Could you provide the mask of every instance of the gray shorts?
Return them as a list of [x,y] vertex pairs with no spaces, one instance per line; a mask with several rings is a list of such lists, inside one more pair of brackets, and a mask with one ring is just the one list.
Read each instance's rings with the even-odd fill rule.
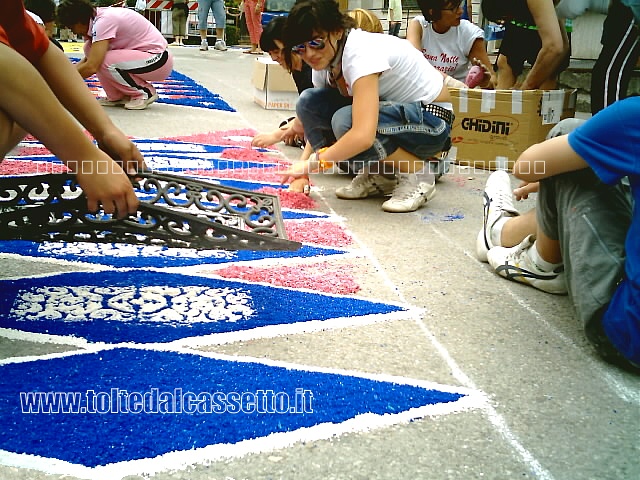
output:
[[632,201],[629,188],[623,185],[610,186],[602,183],[590,168],[552,177],[541,181],[537,202],[537,222],[544,233],[552,239],[559,240],[565,269],[569,294],[588,339],[593,340],[594,330],[600,323],[600,316],[611,299],[616,287],[624,274],[624,244],[631,220],[632,210]]

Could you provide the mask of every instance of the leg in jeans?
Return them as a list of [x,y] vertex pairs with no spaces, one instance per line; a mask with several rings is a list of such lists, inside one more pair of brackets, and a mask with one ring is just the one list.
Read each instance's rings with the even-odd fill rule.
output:
[[202,40],[207,40],[207,28],[209,11],[211,10],[212,6],[213,0],[199,0],[198,5],[198,25],[200,36]]
[[306,139],[311,145],[314,151],[332,145],[337,140],[332,129],[332,119],[335,113],[342,107],[351,103],[351,98],[343,97],[335,88],[310,88],[305,90],[301,93],[296,106],[296,115],[303,125]]
[[216,41],[224,41],[224,35],[226,24],[226,10],[225,5],[223,0],[213,0],[212,5],[212,10],[216,25]]
[[[370,174],[380,174],[384,177],[395,172],[399,175],[391,197],[382,204],[383,211],[395,213],[404,213],[417,210],[435,195],[435,178],[437,173],[444,170],[444,159],[437,160],[433,171],[427,161],[444,149],[448,149],[450,130],[450,126],[442,119],[426,111],[420,102],[407,103],[383,102],[379,106],[378,126],[375,139],[371,147],[348,160],[352,170],[360,171],[360,165],[366,165],[361,176],[355,177],[350,186],[336,190],[336,195],[340,198],[350,199],[361,198],[378,193],[386,193],[392,184]],[[341,138],[352,127],[352,106],[346,106],[337,111],[332,120],[332,130],[337,138]]]
[[[373,145],[368,149],[354,156],[349,162],[377,163],[391,157],[397,150],[402,149],[412,156],[424,161],[432,157],[442,151],[449,138],[450,126],[440,118],[424,110],[420,102],[408,103],[384,102],[380,103],[377,133]],[[332,130],[337,138],[341,137],[352,127],[352,110],[350,105],[337,111],[332,120]],[[406,171],[399,164],[397,170]],[[402,158],[393,163],[402,162]]]
[[601,315],[611,299],[618,283],[622,279],[624,267],[624,244],[631,219],[631,205],[630,196],[623,185],[611,186],[602,183],[590,168],[553,177],[541,181],[537,202],[538,222],[540,228],[548,237],[559,241],[563,259],[569,295],[588,339],[601,351],[602,339]]

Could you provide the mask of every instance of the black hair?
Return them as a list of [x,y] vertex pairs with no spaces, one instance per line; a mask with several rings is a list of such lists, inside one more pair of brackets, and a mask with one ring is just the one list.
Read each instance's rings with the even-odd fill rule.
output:
[[57,17],[58,23],[64,27],[70,27],[78,23],[84,24],[88,24],[92,18],[94,18],[96,14],[96,10],[90,0],[62,0],[57,8]]
[[56,6],[53,0],[24,0],[25,9],[33,13],[38,16],[42,19],[44,24],[55,20],[55,14]]
[[275,43],[275,39],[283,42],[283,31],[287,20],[285,16],[274,16],[264,28],[260,38],[260,47],[263,51],[267,52],[275,50],[279,48]]
[[285,47],[285,62],[290,68],[291,64],[291,47],[310,40],[316,35],[323,32],[327,33],[354,28],[356,25],[353,18],[341,12],[335,0],[302,0],[294,5],[289,14],[283,32],[283,43]]
[[442,17],[442,10],[446,8],[447,5],[455,5],[459,6],[463,0],[417,0],[417,4],[422,14],[426,20],[431,22],[440,20]]

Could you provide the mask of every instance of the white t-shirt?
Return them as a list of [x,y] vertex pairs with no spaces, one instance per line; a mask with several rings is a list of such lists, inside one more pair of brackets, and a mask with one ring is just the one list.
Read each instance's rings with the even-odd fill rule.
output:
[[415,17],[412,21],[416,21],[422,26],[422,52],[425,58],[440,71],[460,81],[464,81],[471,65],[468,56],[474,42],[479,38],[484,38],[484,31],[468,20],[461,19],[459,26],[450,28],[447,32],[442,34],[434,31],[430,22],[420,15]]
[[[342,71],[349,95],[352,95],[352,86],[359,78],[372,74],[379,73],[379,100],[406,103],[420,101],[431,104],[443,88],[444,78],[429,62],[425,62],[421,54],[407,41],[394,36],[354,29],[349,33],[342,56]],[[312,79],[315,86],[328,86],[327,71],[313,71]],[[451,103],[442,105],[446,108],[452,109]]]
[[28,10],[26,10],[27,14],[38,24],[42,26],[44,26],[44,24],[43,20],[39,16],[32,12]]

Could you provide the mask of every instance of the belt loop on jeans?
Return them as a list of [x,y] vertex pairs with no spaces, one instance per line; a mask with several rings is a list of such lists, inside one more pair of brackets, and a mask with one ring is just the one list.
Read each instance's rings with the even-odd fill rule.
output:
[[422,103],[423,109],[428,112],[440,118],[446,122],[450,126],[452,126],[454,118],[455,118],[453,112],[445,108],[438,105]]

